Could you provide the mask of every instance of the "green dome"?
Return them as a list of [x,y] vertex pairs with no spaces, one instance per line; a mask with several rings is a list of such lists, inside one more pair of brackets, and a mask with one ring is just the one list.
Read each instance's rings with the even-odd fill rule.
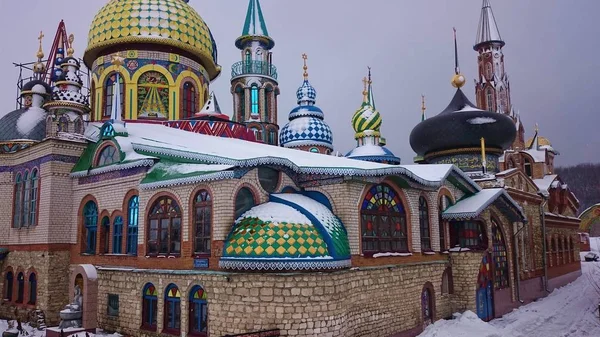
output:
[[89,67],[102,52],[120,45],[125,49],[132,45],[138,44],[140,49],[153,44],[176,48],[187,53],[192,58],[196,58],[206,69],[211,79],[217,77],[221,69],[216,62],[217,55],[216,46],[211,33],[205,22],[193,8],[183,0],[110,0],[96,15],[91,25],[88,37],[88,46],[84,56],[85,64]]
[[361,133],[368,130],[375,131],[379,132],[382,123],[382,119],[380,113],[375,109],[368,102],[364,102],[361,106],[355,113],[352,119],[352,125],[356,133]]

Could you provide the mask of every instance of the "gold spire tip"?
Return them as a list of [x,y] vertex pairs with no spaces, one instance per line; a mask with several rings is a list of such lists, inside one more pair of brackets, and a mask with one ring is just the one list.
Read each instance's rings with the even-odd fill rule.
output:
[[308,57],[306,53],[303,53],[302,56],[304,64],[303,67],[304,72],[303,75],[305,80],[309,79],[308,78],[308,74],[307,69],[308,69],[307,65],[307,61]]
[[421,95],[422,100],[421,104],[422,103],[421,107],[422,113],[425,113],[426,109],[425,100],[425,95],[421,94],[423,95]]
[[368,100],[368,95],[367,86],[368,82],[367,77],[364,77],[363,80],[363,98],[364,102],[367,102]]
[[39,41],[39,48],[37,53],[38,61],[40,61],[43,59],[44,55],[43,49],[42,46],[43,39],[45,36],[43,33],[43,31],[40,31],[40,34],[38,38],[37,38]]
[[74,53],[73,45],[74,39],[74,34],[70,34],[68,40],[69,44],[69,48],[67,50],[67,55],[68,57],[72,57]]

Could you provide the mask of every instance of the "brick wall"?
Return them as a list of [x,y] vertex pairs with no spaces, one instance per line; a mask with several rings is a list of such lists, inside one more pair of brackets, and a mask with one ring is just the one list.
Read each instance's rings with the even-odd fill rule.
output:
[[[150,281],[158,288],[158,332],[163,328],[164,291],[170,283],[176,284],[182,293],[182,329],[188,329],[187,298],[193,285],[202,285],[208,295],[209,321],[210,336],[219,336],[229,333],[238,333],[277,328],[281,329],[283,336],[384,336],[421,326],[421,292],[426,282],[431,282],[434,288],[436,319],[447,315],[450,311],[448,297],[440,297],[442,274],[447,265],[446,261],[428,263],[341,271],[332,273],[245,274],[198,272],[154,272],[145,270],[127,271],[99,269],[98,321],[101,328],[133,336],[152,335],[138,330],[141,325],[142,305],[141,295],[144,285]],[[119,295],[119,317],[108,317],[106,308],[109,293]],[[468,282],[474,284],[473,279]]]

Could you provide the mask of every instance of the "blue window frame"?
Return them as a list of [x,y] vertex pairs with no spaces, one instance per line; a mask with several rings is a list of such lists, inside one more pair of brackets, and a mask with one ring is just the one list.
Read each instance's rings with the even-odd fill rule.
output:
[[102,248],[102,253],[107,254],[109,253],[110,233],[110,221],[109,217],[105,216],[106,217],[103,217],[101,222],[102,228],[102,232],[103,236],[101,240],[103,244],[101,248]]
[[167,331],[173,334],[180,334],[181,310],[181,295],[179,290],[177,286],[173,284],[169,284],[166,289],[165,296],[165,305],[164,326]]
[[24,184],[21,173],[17,173],[15,181],[14,213],[13,228],[20,228],[22,223],[21,219],[22,219],[23,200],[24,190]]
[[131,197],[128,203],[128,210],[127,249],[126,254],[137,255],[138,228],[139,208],[139,196],[135,196]]
[[113,254],[120,254],[122,253],[122,249],[123,227],[123,217],[121,216],[117,216],[114,221],[113,224]]
[[33,305],[35,305],[37,300],[37,279],[36,274],[32,272],[29,277],[29,299],[28,304]]
[[85,236],[86,243],[84,252],[88,254],[96,254],[96,242],[98,219],[98,210],[97,205],[92,201],[88,201],[84,207],[84,228],[86,233]]
[[152,283],[147,283],[143,289],[143,302],[142,315],[143,319],[142,324],[142,328],[149,330],[156,331],[157,325],[157,305],[158,291]]
[[251,114],[255,115],[259,114],[259,99],[258,88],[256,85],[252,85],[251,90]]
[[203,336],[207,336],[208,329],[207,328],[208,319],[207,302],[207,297],[206,293],[202,287],[198,286],[194,286],[191,291],[189,297],[189,329],[189,334],[191,335],[205,337]]

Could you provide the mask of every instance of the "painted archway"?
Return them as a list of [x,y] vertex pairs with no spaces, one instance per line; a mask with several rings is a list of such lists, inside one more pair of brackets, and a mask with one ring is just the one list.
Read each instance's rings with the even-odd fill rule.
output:
[[477,279],[476,300],[477,316],[484,321],[489,321],[494,317],[493,284],[491,265],[491,259],[490,255],[486,253],[483,257],[482,261],[480,265],[479,272]]
[[581,231],[590,233],[590,236],[595,237],[600,236],[600,203],[590,207],[581,213],[580,217],[581,221],[580,228]]
[[69,288],[69,302],[72,303],[75,301],[76,288],[82,296],[82,311],[83,309],[82,322],[83,328],[87,331],[95,332],[97,325],[97,312],[98,294],[97,271],[93,265],[87,264],[76,265],[71,272]]

